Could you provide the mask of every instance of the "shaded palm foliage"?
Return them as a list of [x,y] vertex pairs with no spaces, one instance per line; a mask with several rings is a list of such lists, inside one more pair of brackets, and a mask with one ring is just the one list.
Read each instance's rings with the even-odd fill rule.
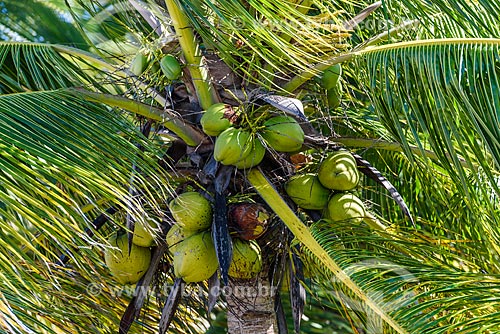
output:
[[[26,1],[22,2],[16,1],[2,1],[0,5],[2,16],[0,39],[5,40],[24,40],[36,42],[40,42],[57,43],[74,46],[83,49],[88,49],[90,46],[86,41],[85,37],[72,22],[64,1],[52,1],[48,2],[40,1]],[[43,22],[49,22],[52,24],[40,24]]]

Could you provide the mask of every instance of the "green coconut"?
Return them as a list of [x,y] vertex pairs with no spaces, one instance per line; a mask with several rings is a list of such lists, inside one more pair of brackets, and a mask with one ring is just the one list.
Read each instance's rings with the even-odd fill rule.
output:
[[262,269],[262,263],[261,250],[258,244],[253,240],[248,241],[235,238],[233,241],[233,255],[228,274],[233,278],[244,279],[248,279],[255,278]]
[[173,217],[179,226],[180,226],[186,230],[197,231],[201,231],[210,227],[212,222],[212,208],[211,204],[204,196],[197,192],[187,192],[179,194],[176,198],[169,202],[168,206]]
[[141,53],[137,53],[135,57],[133,59],[130,66],[130,70],[134,75],[138,76],[142,74],[144,72],[148,65],[148,61],[147,57],[143,54]]
[[300,150],[304,142],[304,132],[298,123],[294,118],[287,116],[278,116],[268,119],[264,124],[265,127],[262,133],[262,136],[273,149],[279,152],[294,152]]
[[359,183],[360,177],[356,161],[352,154],[348,151],[340,150],[331,154],[322,162],[318,171],[318,177],[321,184],[327,188],[340,191],[347,191],[356,187]]
[[184,228],[178,224],[173,224],[175,225],[172,225],[166,236],[166,242],[170,253],[173,254],[178,245],[183,241],[193,235],[197,233],[198,233],[198,231],[190,230],[188,230]]
[[225,165],[233,165],[245,159],[252,151],[254,146],[254,141],[249,131],[237,128],[230,127],[225,130],[217,137],[214,148],[214,159]]
[[291,177],[287,183],[285,189],[289,197],[300,207],[304,209],[317,210],[322,210],[327,205],[330,194],[330,190],[324,187],[320,182],[316,174],[310,173],[305,174],[297,174]]
[[149,248],[137,246],[133,243],[129,253],[128,240],[127,234],[118,235],[117,233],[113,233],[108,241],[113,248],[106,248],[104,255],[105,263],[116,280],[122,284],[132,284],[137,282],[144,274],[148,270],[151,260],[151,252]]
[[178,60],[172,55],[168,54],[161,58],[160,63],[160,67],[163,73],[167,79],[171,81],[175,80],[179,78],[182,72],[182,69],[180,65]]
[[212,105],[206,110],[204,112],[200,120],[200,123],[204,132],[210,136],[217,136],[223,131],[230,127],[232,124],[236,122],[237,117],[236,112],[233,107],[227,104],[221,103],[217,103]]
[[351,193],[338,193],[331,197],[331,199],[329,200],[326,212],[326,218],[334,222],[344,221],[348,221],[354,223],[361,223],[362,221],[367,215],[364,204],[358,197]]
[[143,247],[149,247],[153,246],[156,236],[160,231],[155,221],[149,219],[147,226],[140,222],[136,223],[134,227],[133,237],[132,241],[135,245]]
[[218,262],[213,241],[210,232],[204,231],[191,236],[179,243],[175,248],[173,254],[173,264],[175,276],[181,278],[186,282],[200,282],[208,279],[215,273],[218,267]]
[[332,88],[336,87],[339,82],[342,73],[342,69],[340,63],[332,66],[331,66],[324,71],[321,80],[322,87],[328,90],[332,89]]
[[253,146],[252,149],[248,155],[243,160],[239,161],[234,164],[238,169],[247,169],[255,166],[259,164],[263,159],[265,155],[266,150],[259,138],[255,138],[252,141]]
[[337,86],[327,90],[327,94],[328,106],[332,109],[334,109],[340,106],[342,95],[343,90],[342,86],[340,82],[338,82]]

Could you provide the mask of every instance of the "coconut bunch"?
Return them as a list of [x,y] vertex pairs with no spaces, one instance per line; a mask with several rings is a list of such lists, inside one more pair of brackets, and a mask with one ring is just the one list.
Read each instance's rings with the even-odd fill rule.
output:
[[[116,281],[122,284],[132,284],[137,282],[149,268],[151,261],[152,247],[158,246],[162,233],[160,217],[154,218],[157,215],[144,215],[147,219],[135,221],[133,231],[129,231],[123,227],[111,232],[108,238],[108,242],[111,247],[106,248],[104,254],[104,259],[106,264]],[[131,236],[131,241],[129,244],[129,236]]]
[[304,133],[298,122],[293,117],[282,115],[276,116],[272,116],[265,118],[262,124],[246,124],[243,122],[238,123],[240,111],[238,109],[226,104],[221,103],[217,103],[205,110],[200,121],[203,131],[210,136],[216,136],[214,151],[214,159],[224,165],[231,165],[235,166],[239,169],[251,168],[257,165],[263,160],[267,147],[279,152],[296,152],[300,150],[304,142]]
[[181,66],[177,58],[171,54],[161,54],[157,55],[152,53],[138,52],[131,61],[129,69],[131,73],[138,77],[148,78],[157,80],[163,78],[169,83],[179,79],[182,72]]
[[311,210],[317,210],[321,211],[323,218],[333,223],[341,221],[349,221],[353,223],[358,223],[367,217],[366,209],[362,201],[352,192],[358,185],[360,180],[360,176],[354,156],[349,152],[345,150],[339,150],[328,155],[319,165],[317,173],[300,173],[296,174],[289,179],[285,187],[285,191],[295,204],[302,209]]
[[[295,118],[267,107],[247,110],[222,103],[216,103],[204,110],[199,124],[205,134],[214,138],[213,158],[222,165],[231,165],[239,169],[249,169],[261,163],[267,150],[293,155],[303,149],[304,132]],[[213,213],[212,202],[199,192],[189,191],[177,195],[168,204],[169,210],[175,222],[167,233],[166,240],[175,276],[188,283],[202,282],[213,276],[220,267],[212,234]],[[332,222],[346,220],[360,222],[366,215],[366,210],[361,200],[351,192],[357,187],[360,178],[354,157],[348,151],[339,151],[331,154],[319,164],[317,173],[299,173],[289,179],[285,188],[289,197],[302,209],[320,211],[324,219]],[[228,207],[228,223],[232,241],[232,255],[228,275],[237,279],[252,279],[262,271],[262,252],[257,241],[266,231],[270,215],[260,203],[237,203]],[[136,283],[148,269],[151,261],[151,247],[155,245],[159,232],[156,226],[135,225],[131,247],[126,234],[114,233],[108,241],[114,246],[106,251],[105,260],[111,272],[118,282],[123,284]],[[153,56],[140,53],[133,60],[130,69],[136,76],[148,77],[159,71],[169,83],[180,78],[182,68],[176,58],[170,54],[163,56],[159,61]],[[339,105],[333,98],[340,96],[340,81],[342,70],[340,65],[334,65],[323,72],[320,78],[322,87],[326,90],[332,108]]]
[[[179,195],[169,203],[169,208],[175,222],[167,234],[166,239],[170,255],[172,256],[175,276],[181,278],[186,282],[199,282],[209,279],[217,270],[219,265],[211,232],[213,213],[212,205],[204,196],[197,192],[186,192]],[[267,211],[262,205],[253,203],[239,203],[231,206],[228,211],[229,222],[232,232],[233,255],[229,269],[229,276],[240,279],[247,279],[254,278],[262,269],[262,262],[261,249],[255,240],[263,235],[266,231],[269,219],[269,215]]]
[[[211,232],[213,216],[213,211],[211,202],[199,192],[189,191],[180,194],[169,202],[168,207],[175,222],[171,227],[166,236],[166,240],[175,276],[188,283],[202,282],[210,278],[218,269],[219,265]],[[256,240],[265,233],[269,223],[270,215],[263,205],[255,203],[237,203],[230,206],[228,210],[228,223],[230,227],[232,239],[233,255],[229,269],[229,276],[239,279],[250,279],[255,277],[262,271],[262,252]],[[116,281],[122,284],[134,284],[145,274],[151,263],[151,247],[157,244],[158,238],[161,234],[157,225],[153,221],[147,227],[140,223],[136,223],[130,248],[128,234],[123,231],[113,232],[108,240],[112,247],[106,249],[104,256],[105,262]]]

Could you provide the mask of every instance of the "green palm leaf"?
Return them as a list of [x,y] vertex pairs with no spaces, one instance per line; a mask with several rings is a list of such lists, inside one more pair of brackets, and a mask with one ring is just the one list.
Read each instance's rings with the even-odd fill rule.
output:
[[[132,287],[126,288],[118,304],[116,298],[120,287],[113,284],[102,260],[102,250],[106,245],[105,238],[116,228],[124,228],[126,212],[135,221],[147,224],[147,220],[161,221],[166,202],[170,197],[174,183],[159,164],[166,148],[157,145],[158,141],[148,141],[138,131],[135,124],[118,112],[101,105],[95,104],[66,91],[37,92],[0,95],[0,148],[0,224],[3,243],[0,247],[0,276],[4,283],[0,294],[3,298],[2,313],[7,324],[21,332],[70,332],[93,333],[100,331],[111,332],[117,328],[126,301],[133,291]],[[94,238],[90,238],[84,229],[92,228],[91,221],[108,206],[116,206],[121,212]],[[153,330],[148,324],[158,323],[160,314],[156,311],[157,304],[152,300],[144,310],[143,330]],[[61,255],[68,255],[71,260],[69,268],[56,265]],[[195,311],[182,309],[178,316],[197,316]],[[181,332],[188,332],[190,328],[184,329],[177,317],[173,325]],[[133,175],[135,194],[129,192]],[[98,289],[99,294],[93,294],[89,288]],[[138,172],[134,172],[133,165],[140,165]],[[166,289],[169,283],[164,279]]]
[[[0,7],[3,14],[0,18],[0,24],[3,28],[0,34],[0,39],[5,40],[19,40],[35,42],[47,42],[75,46],[87,50],[89,47],[84,38],[73,24],[68,16],[65,12],[65,6],[64,1],[60,1],[57,5],[53,0],[49,3],[42,1],[37,1],[23,2],[9,0],[11,1],[3,1]],[[49,22],[52,24],[38,24],[41,22]],[[27,17],[31,19],[26,20]]]
[[[365,52],[369,95],[373,101],[383,123],[395,138],[402,143],[408,156],[411,156],[409,137],[422,150],[429,148],[436,153],[443,166],[457,182],[461,184],[465,194],[471,194],[471,186],[468,173],[463,167],[458,157],[465,159],[470,169],[474,169],[477,164],[488,180],[490,186],[498,194],[499,190],[493,170],[500,166],[499,97],[497,92],[499,83],[498,75],[500,67],[498,55],[499,40],[481,40],[466,42],[459,40],[437,40],[389,46],[375,49]],[[478,179],[480,174],[471,174]]]
[[55,89],[78,86],[85,86],[94,87],[106,91],[119,89],[116,84],[120,76],[116,76],[111,72],[115,69],[107,62],[91,54],[81,50],[63,46],[46,44],[10,42],[0,42],[0,89],[3,94],[18,92]]
[[430,3],[426,1],[408,1],[404,0],[400,1],[389,2],[387,5],[389,13],[393,12],[400,17],[416,18],[421,22],[420,31],[428,38],[451,38],[455,37],[478,38],[487,38],[500,35],[500,29],[494,18],[500,14],[500,8],[496,3],[485,1],[470,2],[466,0],[440,0]]
[[[472,265],[464,269],[461,256],[450,244],[444,244],[440,247],[432,246],[424,239],[414,239],[414,235],[401,231],[399,237],[375,235],[363,227],[354,227],[350,224],[337,224],[333,225],[323,222],[318,222],[312,226],[313,235],[354,281],[403,327],[412,328],[411,332],[428,333],[447,333],[457,330],[466,333],[478,332],[487,327],[495,333],[500,325],[497,309],[499,275],[485,275]],[[393,333],[375,319],[366,306],[345,290],[340,281],[332,279],[329,273],[322,274],[313,267],[311,275],[321,287],[316,293],[320,296],[349,305],[344,311],[356,323],[361,322],[364,329],[369,326],[377,332]],[[444,257],[450,261],[443,261]]]
[[[103,107],[94,105],[64,91],[47,92],[4,95],[0,97],[0,125],[3,135],[0,141],[2,148],[1,172],[2,186],[1,200],[3,204],[2,213],[4,220],[15,222],[18,214],[32,224],[43,227],[43,232],[57,244],[74,243],[75,239],[74,231],[80,231],[80,244],[89,244],[82,230],[89,223],[81,210],[84,205],[91,203],[100,208],[111,204],[126,208],[126,203],[135,204],[129,209],[139,215],[141,204],[128,193],[128,185],[133,174],[132,165],[141,163],[141,173],[134,176],[143,196],[153,203],[169,196],[170,189],[165,175],[157,164],[157,159],[161,159],[162,151],[143,140],[138,142],[145,148],[144,153],[126,137],[140,138],[135,129],[134,125],[121,116]],[[67,232],[70,225],[76,228],[73,232]],[[155,184],[154,189],[146,186]]]

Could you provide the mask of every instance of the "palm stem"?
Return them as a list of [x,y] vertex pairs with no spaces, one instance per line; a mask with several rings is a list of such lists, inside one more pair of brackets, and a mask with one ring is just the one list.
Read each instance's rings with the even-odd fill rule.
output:
[[208,107],[216,102],[209,80],[208,71],[203,61],[199,44],[197,42],[192,28],[189,19],[182,9],[179,3],[175,0],[166,0],[165,2],[175,30],[192,78],[193,82],[200,105],[203,109],[207,109]]
[[[378,139],[355,138],[349,137],[341,137],[333,139],[333,141],[344,145],[350,147],[379,149],[387,151],[403,152],[403,148],[401,144],[397,142],[389,142]],[[418,147],[414,146],[409,146],[412,153],[417,156],[422,157],[428,158],[435,161],[439,161],[439,158],[436,153],[430,150],[423,150]],[[465,168],[470,168],[470,166],[465,159],[459,157],[460,164]]]
[[123,97],[106,94],[92,92],[81,89],[75,89],[75,91],[83,95],[86,99],[106,104],[107,105],[120,108],[159,122],[182,139],[188,146],[196,146],[202,143],[205,137],[205,135],[195,128],[186,123],[182,118],[174,114],[173,111],[166,109],[161,109],[129,99]]

